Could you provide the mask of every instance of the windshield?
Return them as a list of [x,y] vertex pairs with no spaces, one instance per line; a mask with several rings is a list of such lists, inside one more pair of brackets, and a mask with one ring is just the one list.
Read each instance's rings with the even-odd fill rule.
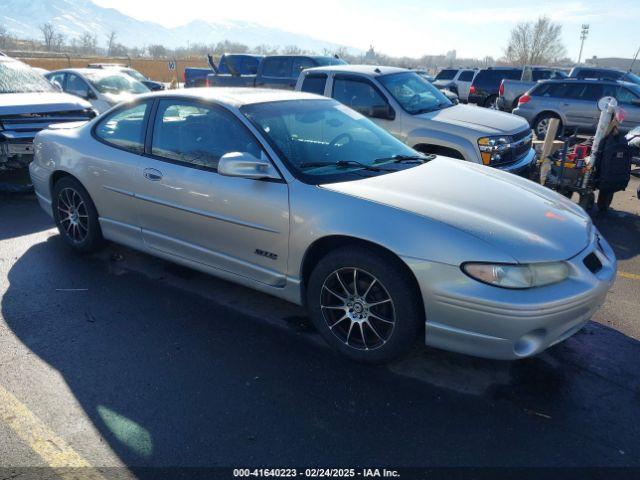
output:
[[420,155],[360,114],[333,100],[326,100],[294,100],[247,105],[241,108],[242,112],[260,131],[287,164],[294,175],[305,183],[315,184],[328,183],[381,174],[413,166],[421,162],[394,164],[395,156],[412,156]]
[[140,82],[147,81],[146,77],[136,70],[132,69],[126,69],[122,71],[132,78]]
[[436,75],[435,80],[452,80],[455,76],[457,72],[457,70],[446,69],[441,71]]
[[0,94],[5,93],[21,93],[44,92],[56,92],[57,90],[39,73],[27,65],[17,61],[0,61]]
[[404,72],[377,77],[379,81],[385,88],[402,107],[406,111],[411,114],[418,114],[433,111],[452,106],[452,102],[430,83],[414,72]]
[[105,94],[118,94],[123,92],[137,94],[146,93],[150,91],[146,86],[134,79],[124,74],[113,72],[104,72],[101,71],[97,72],[84,73],[86,77],[99,92]]

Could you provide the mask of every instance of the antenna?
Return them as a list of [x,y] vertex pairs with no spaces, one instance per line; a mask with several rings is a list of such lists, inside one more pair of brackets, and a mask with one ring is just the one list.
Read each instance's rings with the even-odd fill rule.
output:
[[632,72],[632,69],[637,59],[639,54],[640,54],[640,48],[638,48],[631,64],[629,68],[628,72]]

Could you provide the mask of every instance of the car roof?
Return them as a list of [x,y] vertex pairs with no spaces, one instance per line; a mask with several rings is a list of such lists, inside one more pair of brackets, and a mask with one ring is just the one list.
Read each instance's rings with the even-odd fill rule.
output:
[[329,72],[354,73],[375,76],[381,76],[394,73],[405,72],[412,72],[412,70],[396,67],[369,65],[326,65],[328,66],[315,67],[303,70],[306,72],[311,72],[315,71],[320,72]]
[[109,73],[113,74],[114,73],[120,73],[120,68],[92,68],[84,67],[82,68],[69,68],[52,71],[50,73],[54,74],[55,73],[62,73],[66,72],[80,74],[80,75],[100,73],[99,72],[106,74]]
[[246,105],[279,101],[300,100],[324,100],[333,101],[326,97],[308,93],[287,90],[256,88],[228,87],[204,87],[200,88],[193,88],[159,91],[141,95],[136,98],[152,98],[177,97],[198,100],[207,100],[239,108]]
[[581,83],[604,84],[612,84],[616,85],[625,84],[627,85],[632,84],[633,86],[633,82],[627,82],[618,80],[608,79],[596,79],[568,77],[567,78],[555,79],[549,79],[537,82],[540,83]]

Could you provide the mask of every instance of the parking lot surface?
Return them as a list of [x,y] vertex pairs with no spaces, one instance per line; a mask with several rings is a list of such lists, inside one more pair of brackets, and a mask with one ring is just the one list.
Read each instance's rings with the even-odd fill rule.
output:
[[580,333],[535,358],[514,362],[489,361],[416,346],[409,356],[383,368],[354,364],[328,350],[299,307],[113,244],[94,256],[77,256],[66,247],[31,195],[2,195],[0,203],[0,469],[68,465],[89,469],[97,478],[115,475],[155,478],[155,472],[144,467],[287,466],[329,466],[640,467],[640,202],[635,196],[638,180],[634,179],[626,192],[617,193],[611,213],[593,218],[618,255],[620,272],[603,308]]

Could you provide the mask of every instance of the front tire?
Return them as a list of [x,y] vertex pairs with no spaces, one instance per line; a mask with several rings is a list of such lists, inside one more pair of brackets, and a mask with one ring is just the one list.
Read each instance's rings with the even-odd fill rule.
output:
[[320,260],[311,274],[307,290],[307,307],[312,321],[324,338],[332,347],[353,360],[366,363],[385,363],[405,353],[414,342],[424,323],[424,313],[416,286],[399,261],[388,254],[365,248],[343,247],[328,254]]
[[98,219],[98,213],[92,200],[85,188],[75,179],[71,177],[63,177],[54,184],[52,204],[55,223],[64,242],[78,252],[86,253],[95,251],[103,245],[103,238]]

